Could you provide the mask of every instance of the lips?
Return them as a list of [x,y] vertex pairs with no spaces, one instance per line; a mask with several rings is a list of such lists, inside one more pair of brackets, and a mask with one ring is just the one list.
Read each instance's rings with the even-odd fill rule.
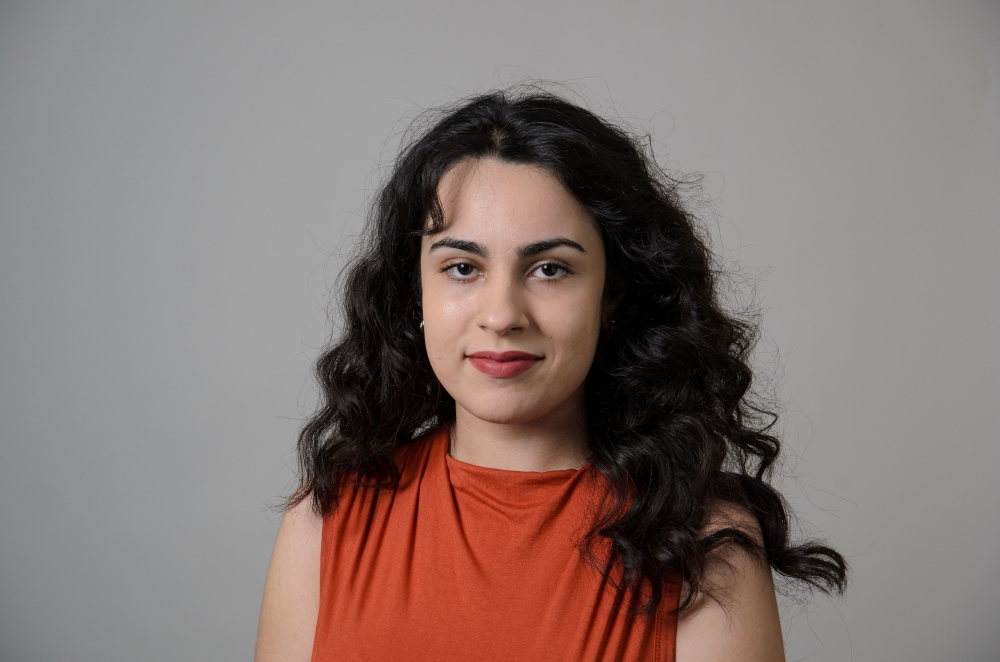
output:
[[505,352],[485,352],[476,352],[467,356],[471,364],[478,370],[490,376],[500,378],[510,378],[521,374],[532,367],[543,358],[526,352],[513,351]]

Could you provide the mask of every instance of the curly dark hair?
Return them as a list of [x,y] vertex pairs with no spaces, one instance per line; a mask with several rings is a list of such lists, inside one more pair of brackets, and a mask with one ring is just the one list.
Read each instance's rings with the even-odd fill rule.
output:
[[[689,587],[678,609],[687,608],[698,594],[712,594],[705,575],[710,553],[728,544],[741,548],[788,578],[828,592],[845,590],[848,566],[840,553],[816,541],[792,544],[786,501],[768,481],[781,446],[773,428],[777,416],[753,398],[750,355],[760,335],[755,317],[725,312],[710,249],[679,191],[681,181],[665,174],[644,138],[558,95],[532,86],[479,94],[447,108],[430,127],[405,140],[391,172],[374,199],[361,246],[348,267],[342,301],[343,329],[317,362],[322,403],[300,433],[298,449],[302,484],[288,504],[310,498],[321,515],[333,511],[346,480],[378,490],[397,489],[401,471],[393,460],[397,450],[437,426],[454,421],[455,403],[433,374],[419,327],[421,299],[419,261],[421,236],[441,231],[444,219],[436,190],[443,173],[463,159],[489,158],[546,168],[588,209],[599,226],[607,261],[605,299],[614,303],[614,325],[603,332],[584,388],[591,464],[607,482],[608,492],[585,539],[588,551],[600,540],[610,552],[602,568],[619,570],[615,585],[620,595],[647,596],[638,609],[650,615],[661,601],[664,572],[674,571]],[[732,526],[704,535],[704,525],[720,500],[752,513],[761,527],[762,545],[742,527]]]

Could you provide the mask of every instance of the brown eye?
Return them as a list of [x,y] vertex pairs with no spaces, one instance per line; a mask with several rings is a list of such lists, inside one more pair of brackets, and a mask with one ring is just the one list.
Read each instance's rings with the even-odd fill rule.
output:
[[443,272],[451,272],[453,278],[460,280],[465,280],[475,272],[475,266],[469,263],[460,262],[449,265],[442,269]]
[[553,280],[559,278],[567,269],[555,263],[546,263],[537,267],[536,271],[540,273],[544,280]]

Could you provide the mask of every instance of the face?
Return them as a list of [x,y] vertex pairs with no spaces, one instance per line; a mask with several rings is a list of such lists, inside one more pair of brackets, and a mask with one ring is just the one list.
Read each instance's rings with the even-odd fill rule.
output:
[[459,408],[482,420],[497,423],[525,423],[582,404],[584,380],[592,364],[601,327],[605,256],[598,228],[589,213],[551,173],[538,167],[485,159],[460,162],[442,177],[438,191],[445,220],[443,231],[422,238],[420,265],[425,342],[432,369]]

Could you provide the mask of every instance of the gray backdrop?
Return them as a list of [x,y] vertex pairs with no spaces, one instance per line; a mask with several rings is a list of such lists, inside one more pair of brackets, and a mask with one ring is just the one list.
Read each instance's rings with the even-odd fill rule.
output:
[[854,582],[844,599],[785,603],[788,660],[1000,660],[1000,449],[998,445],[998,206],[1000,194],[1000,4],[993,2],[434,2],[419,3],[253,2],[3,2],[0,14],[0,659],[6,661],[250,660],[266,567],[279,518],[266,507],[292,486],[294,435],[315,401],[310,366],[328,332],[323,306],[377,178],[377,164],[392,154],[403,117],[461,95],[532,75],[569,83],[584,97],[655,134],[664,163],[706,173],[707,217],[728,261],[742,263],[756,285],[769,335],[761,363],[786,401],[790,477],[782,483],[807,528],[827,535],[851,560]]

